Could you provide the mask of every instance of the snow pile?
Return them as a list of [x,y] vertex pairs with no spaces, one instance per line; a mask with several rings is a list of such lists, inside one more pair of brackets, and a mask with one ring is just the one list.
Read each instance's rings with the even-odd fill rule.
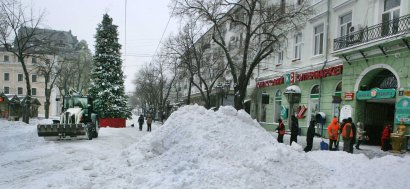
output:
[[223,107],[217,112],[195,105],[193,106],[186,106],[173,113],[163,126],[144,138],[142,143],[132,146],[123,152],[123,159],[132,167],[128,174],[124,174],[133,186],[152,188],[226,188],[274,188],[291,187],[302,188],[306,186],[320,186],[320,180],[329,173],[316,162],[312,161],[303,153],[298,152],[302,147],[296,147],[297,151],[286,145],[277,143],[275,138],[265,130],[244,111],[237,111],[231,107]]

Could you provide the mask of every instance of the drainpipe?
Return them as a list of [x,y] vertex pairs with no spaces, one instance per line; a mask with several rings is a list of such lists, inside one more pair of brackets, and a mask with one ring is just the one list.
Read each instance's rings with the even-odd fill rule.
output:
[[[330,26],[330,16],[331,4],[331,0],[327,0],[327,11],[326,35],[326,46],[324,50],[325,50],[325,60],[321,69],[322,70],[325,68],[328,61],[329,51],[329,45],[331,41],[330,40],[330,34],[329,30]],[[319,113],[321,109],[321,96],[322,90],[323,78],[320,78],[319,89],[319,101],[318,103]],[[323,137],[323,128],[325,124],[322,124],[321,127],[321,134]]]

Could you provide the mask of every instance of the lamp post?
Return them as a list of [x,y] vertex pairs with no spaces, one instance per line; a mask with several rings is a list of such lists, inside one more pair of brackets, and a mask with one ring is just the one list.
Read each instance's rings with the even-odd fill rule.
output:
[[224,91],[222,83],[218,83],[216,87],[216,88],[218,95],[219,99],[218,100],[218,108],[223,105],[223,91]]

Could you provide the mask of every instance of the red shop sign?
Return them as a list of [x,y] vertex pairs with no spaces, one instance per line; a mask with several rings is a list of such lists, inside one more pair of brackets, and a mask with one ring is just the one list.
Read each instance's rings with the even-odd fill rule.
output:
[[346,92],[345,95],[345,100],[349,100],[349,101],[354,99],[354,93],[352,92]]

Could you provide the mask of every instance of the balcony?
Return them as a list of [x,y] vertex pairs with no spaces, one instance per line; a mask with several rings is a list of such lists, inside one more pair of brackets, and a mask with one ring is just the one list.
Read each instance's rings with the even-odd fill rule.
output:
[[406,15],[401,17],[385,22],[369,27],[363,28],[344,36],[334,39],[334,51],[343,49],[357,45],[362,44],[391,36],[402,34],[406,34],[410,32],[410,15]]

